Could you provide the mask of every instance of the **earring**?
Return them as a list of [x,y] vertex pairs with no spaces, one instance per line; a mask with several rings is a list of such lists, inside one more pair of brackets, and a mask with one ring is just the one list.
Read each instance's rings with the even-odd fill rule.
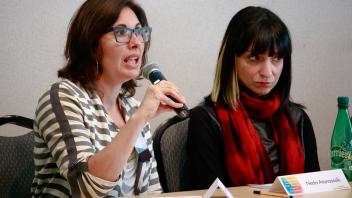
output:
[[96,60],[96,66],[97,76],[99,73],[99,66],[97,58]]

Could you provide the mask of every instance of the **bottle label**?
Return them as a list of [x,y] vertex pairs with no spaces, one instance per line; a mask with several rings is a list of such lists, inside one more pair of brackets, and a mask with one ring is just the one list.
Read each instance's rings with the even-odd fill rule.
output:
[[352,152],[347,151],[345,148],[338,146],[333,146],[331,150],[331,158],[332,162],[336,164],[340,164],[343,163],[344,160],[352,160]]
[[346,148],[339,146],[333,146],[331,149],[331,166],[333,169],[340,168],[342,169],[348,181],[352,181],[352,151],[348,151]]

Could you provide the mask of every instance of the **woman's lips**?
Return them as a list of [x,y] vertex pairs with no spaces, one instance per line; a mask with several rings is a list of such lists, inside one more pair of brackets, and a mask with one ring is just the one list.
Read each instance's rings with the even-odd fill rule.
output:
[[269,87],[273,84],[270,82],[256,82],[259,86],[264,87]]
[[134,68],[139,67],[139,62],[140,56],[135,54],[134,54],[127,56],[124,60],[124,61],[129,67]]

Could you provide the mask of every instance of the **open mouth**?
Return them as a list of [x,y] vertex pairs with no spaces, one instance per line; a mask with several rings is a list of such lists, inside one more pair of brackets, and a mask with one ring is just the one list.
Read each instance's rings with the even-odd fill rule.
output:
[[130,56],[124,59],[124,62],[130,64],[136,64],[138,62],[139,58],[140,57],[133,55],[135,56]]

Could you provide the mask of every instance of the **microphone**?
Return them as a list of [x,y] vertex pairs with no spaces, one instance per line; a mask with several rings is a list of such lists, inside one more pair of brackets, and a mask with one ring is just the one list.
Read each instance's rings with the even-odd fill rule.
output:
[[[152,84],[156,84],[160,82],[162,80],[166,80],[165,76],[162,74],[158,66],[154,63],[151,63],[147,64],[143,67],[142,72],[143,77],[148,79],[150,80]],[[174,109],[177,114],[179,118],[184,119],[188,117],[189,115],[189,110],[188,108],[184,103],[183,107],[179,108],[174,108]],[[169,98],[174,101],[176,100],[169,96]]]

